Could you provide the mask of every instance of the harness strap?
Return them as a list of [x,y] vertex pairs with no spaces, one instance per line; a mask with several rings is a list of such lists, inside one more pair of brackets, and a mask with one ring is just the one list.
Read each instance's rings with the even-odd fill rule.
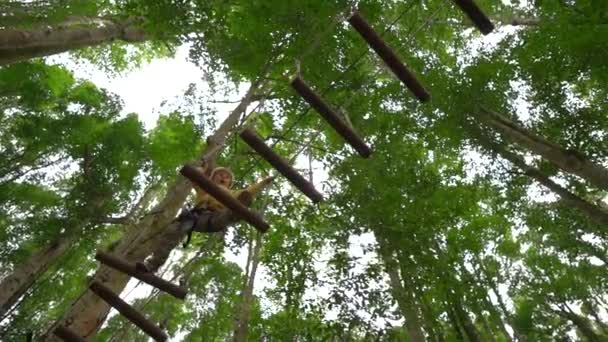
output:
[[[201,214],[206,212],[210,212],[212,211],[205,209],[200,208],[196,209],[188,210],[184,215],[180,215],[180,219],[191,218],[193,219],[193,223],[189,229],[188,229],[186,241],[182,244],[183,248],[186,248],[189,244],[191,240],[194,229],[198,222],[198,220]],[[207,222],[207,226],[210,225],[211,221],[212,215],[208,215]]]

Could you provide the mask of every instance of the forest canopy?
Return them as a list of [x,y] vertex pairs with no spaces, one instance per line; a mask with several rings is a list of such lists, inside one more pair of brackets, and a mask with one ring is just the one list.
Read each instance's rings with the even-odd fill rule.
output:
[[[58,327],[93,341],[148,341],[149,335],[101,299],[95,283],[108,288],[174,341],[608,341],[608,30],[608,2],[549,0],[473,1],[493,25],[489,34],[460,8],[472,1],[220,0],[59,0],[55,1],[3,1],[0,10],[0,341],[58,340]],[[219,232],[195,230],[188,245],[180,234],[167,261],[153,274],[188,291],[181,300],[98,261],[95,252],[106,252],[133,266],[167,246],[161,236],[181,227],[196,200],[192,182],[183,176],[183,165],[201,165],[201,160],[231,169],[237,190],[270,176],[276,177],[253,201],[250,209],[271,227],[262,233],[239,216],[227,218]],[[114,80],[145,70],[158,59],[177,63],[180,51],[187,51],[187,62],[196,66],[198,82],[188,85],[176,99],[147,98],[155,106],[153,113],[126,111],[127,96],[103,86],[88,70]],[[240,137],[244,129],[253,130],[309,186],[319,191],[319,197],[304,194]],[[334,122],[294,84],[294,77],[307,85],[335,115]],[[372,44],[352,15],[354,10],[379,38]],[[175,93],[162,80],[137,86],[143,95],[152,88]],[[385,55],[393,53],[401,67],[387,64]],[[184,77],[167,68],[165,79]],[[157,113],[156,124],[149,128],[144,122]]]

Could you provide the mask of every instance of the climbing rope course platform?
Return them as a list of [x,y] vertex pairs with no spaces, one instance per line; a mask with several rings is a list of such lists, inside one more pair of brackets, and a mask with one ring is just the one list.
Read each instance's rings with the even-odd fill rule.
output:
[[[431,100],[431,95],[417,78],[413,72],[409,70],[392,48],[387,45],[382,38],[365,19],[358,10],[354,10],[346,20],[376,53],[394,74],[411,92],[420,102],[425,103]],[[345,120],[317,93],[300,77],[299,72],[290,82],[291,87],[363,158],[369,158],[373,151],[354,130],[350,123]],[[250,209],[231,194],[213,182],[200,168],[190,165],[184,165],[179,172],[241,218],[262,233],[268,232],[270,226],[260,214]],[[288,161],[274,152],[252,128],[245,127],[238,135],[258,154],[286,178],[315,204],[323,201],[323,195],[317,191],[312,183],[308,181],[293,168]],[[145,317],[145,315],[127,303],[100,281],[94,279],[89,286],[90,290],[156,341],[166,341],[169,337],[162,329]],[[94,256],[100,263],[142,281],[179,299],[185,299],[187,292],[185,288],[171,283],[149,272],[140,271],[136,264],[132,264],[115,255],[99,251]],[[463,11],[483,34],[488,34],[494,30],[494,25],[473,0],[452,0]],[[68,342],[87,341],[66,326],[59,325],[52,331],[56,336]]]

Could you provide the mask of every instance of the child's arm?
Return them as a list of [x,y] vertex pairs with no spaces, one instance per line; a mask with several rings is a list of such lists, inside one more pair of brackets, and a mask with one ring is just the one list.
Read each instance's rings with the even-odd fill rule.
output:
[[234,192],[234,196],[245,205],[250,205],[254,197],[270,184],[271,184],[275,177],[268,177],[259,182],[251,185],[244,189]]

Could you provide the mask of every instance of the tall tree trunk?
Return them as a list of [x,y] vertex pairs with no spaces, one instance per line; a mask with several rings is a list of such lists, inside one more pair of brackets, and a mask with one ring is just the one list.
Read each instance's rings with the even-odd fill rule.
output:
[[[129,262],[141,261],[161,247],[159,243],[163,230],[174,228],[171,224],[192,189],[191,183],[179,175],[177,181],[169,187],[165,196],[150,212],[135,224],[131,226],[119,241],[113,253],[121,256]],[[109,305],[86,288],[65,314],[46,334],[46,341],[60,341],[51,333],[56,325],[63,325],[68,327],[77,334],[85,338],[89,338],[95,334],[104,322],[110,310]],[[224,121],[215,133],[210,137],[201,157],[212,159],[216,157],[225,141],[236,126],[242,113],[246,110],[251,101],[252,96],[259,86],[258,82],[254,82],[241,102]],[[102,265],[95,274],[92,280],[101,282],[115,293],[119,293],[123,290],[130,278],[129,276]]]
[[[476,315],[477,321],[481,323],[483,330],[485,333],[485,338],[489,341],[496,342],[496,336],[503,332],[501,331],[499,332],[495,325],[490,326],[487,317],[484,315],[482,306],[477,299],[472,299],[475,301],[472,305],[472,312]],[[511,338],[507,335],[507,340]]]
[[235,323],[233,341],[238,342],[244,342],[247,340],[248,330],[248,325],[250,317],[251,307],[253,303],[253,293],[255,277],[260,260],[260,255],[262,244],[261,234],[256,232],[256,239],[251,241],[251,246],[255,241],[255,246],[253,250],[250,246],[249,252],[248,261],[246,269],[248,272],[241,291],[240,302],[235,318]]
[[601,224],[608,224],[608,214],[597,206],[579,197],[551,180],[547,176],[537,169],[527,165],[523,159],[515,154],[507,150],[503,147],[484,138],[479,137],[478,142],[482,145],[509,161],[519,168],[527,175],[543,185],[556,194],[568,205],[581,211],[594,221]]
[[[509,333],[506,328],[507,323],[505,321],[509,322],[508,318],[503,319],[500,312],[496,308],[495,304],[491,300],[487,293],[486,296],[482,299],[485,306],[490,313],[493,321],[497,324],[500,331],[504,336],[505,339],[510,342],[514,340]],[[515,332],[515,336],[518,336],[517,332]],[[520,338],[516,339],[523,342]],[[480,279],[480,283],[483,284],[483,283]],[[512,329],[515,331],[515,328]],[[511,327],[510,323],[509,324]]]
[[[496,342],[496,336],[502,333],[507,341],[512,341],[511,335],[507,331],[503,319],[497,311],[495,307],[488,298],[488,294],[489,290],[487,285],[479,272],[472,273],[468,271],[464,264],[460,263],[460,269],[461,275],[465,283],[473,287],[471,290],[475,291],[477,293],[471,299],[474,312],[481,322],[487,334],[486,338]],[[489,319],[483,314],[483,310],[487,310],[489,314]],[[479,262],[478,255],[474,258]],[[493,324],[490,326],[489,321]]]
[[555,165],[564,171],[578,176],[588,181],[593,185],[601,189],[608,190],[608,170],[601,166],[586,159],[580,152],[573,150],[568,150],[539,136],[536,135],[505,117],[495,112],[485,109],[480,109],[479,115],[486,123],[500,131],[499,132],[524,148],[541,156]]
[[399,267],[393,253],[392,247],[386,239],[376,233],[376,239],[379,245],[379,253],[384,264],[386,272],[389,276],[389,282],[391,287],[391,291],[405,320],[405,323],[410,340],[416,342],[421,342],[425,341],[425,336],[421,325],[421,321],[418,310],[418,306],[412,292],[406,289],[404,286],[411,288],[413,286],[407,284],[404,278],[402,278],[403,274],[399,275]]
[[71,240],[63,237],[58,239],[54,242],[38,251],[23,263],[15,267],[11,274],[4,278],[0,284],[0,317],[3,317],[5,314],[17,301],[34,283],[58,258],[62,256],[71,244]]
[[[72,243],[76,242],[78,238],[74,235],[69,236],[62,236],[52,243],[36,252],[25,261],[16,267],[11,274],[5,277],[0,284],[0,317],[2,317],[35,282],[52,265],[62,256]],[[143,206],[147,206],[152,197],[147,190],[145,194],[128,215],[122,218],[117,219],[113,222],[112,218],[107,218],[99,220],[91,218],[92,221],[103,223],[124,223],[134,222],[134,217],[139,209]],[[88,205],[91,207],[93,212],[97,211],[102,205],[107,198],[103,197],[91,199]]]
[[447,303],[446,308],[447,315],[456,333],[456,338],[460,341],[464,341],[464,336],[461,329],[461,323],[458,318],[453,308],[451,303]]
[[557,312],[557,314],[569,320],[576,326],[577,330],[591,342],[597,342],[604,341],[606,340],[596,333],[587,319],[578,315],[571,310],[567,305],[559,305],[560,308]]
[[419,289],[418,284],[414,283],[412,287],[415,295],[418,299],[420,303],[420,309],[424,322],[425,329],[429,336],[431,341],[442,342],[445,340],[443,334],[443,330],[441,326],[436,320],[437,315],[433,309],[430,304],[424,296],[425,294]]
[[[514,334],[516,340],[520,342],[526,342],[527,340],[526,335],[519,331],[515,325],[513,318],[507,308],[503,298],[498,289],[496,282],[489,276],[484,264],[480,258],[476,256],[476,263],[481,271],[479,277],[481,283],[487,285],[497,298],[498,305],[506,321],[510,326],[513,330]],[[489,299],[486,300],[490,302],[489,307],[492,304]],[[503,326],[504,329],[504,323]]]
[[[173,283],[179,282],[180,285],[187,286],[188,280],[194,271],[200,269],[194,265],[196,265],[195,261],[203,260],[215,253],[221,253],[214,245],[219,244],[224,245],[225,230],[221,232],[211,233],[205,243],[201,245],[198,251],[184,263],[180,266],[179,270],[175,271],[169,281]],[[133,329],[139,329],[138,327],[129,322],[125,322],[117,330],[113,331],[111,336],[107,338],[109,342],[122,342]],[[162,296],[170,296],[157,289],[152,291],[146,300],[137,303],[133,306],[139,311],[143,311],[148,304]],[[160,275],[163,279],[169,268],[166,268],[164,272]]]
[[590,314],[594,319],[597,326],[601,331],[604,335],[608,335],[608,325],[606,325],[602,319],[591,301],[591,299],[588,299],[584,301],[585,310],[589,312]]
[[94,46],[118,40],[132,43],[145,41],[149,38],[142,29],[136,26],[134,19],[127,19],[123,21],[118,21],[96,18],[89,18],[84,21],[66,23],[54,28],[43,27],[37,30],[26,30],[4,29],[0,30],[0,66],[32,58],[46,56],[81,48]]
[[454,295],[451,301],[452,308],[454,313],[456,317],[461,323],[466,335],[471,342],[479,342],[481,341],[480,337],[479,332],[474,324],[471,319],[469,315],[464,309],[460,300]]

